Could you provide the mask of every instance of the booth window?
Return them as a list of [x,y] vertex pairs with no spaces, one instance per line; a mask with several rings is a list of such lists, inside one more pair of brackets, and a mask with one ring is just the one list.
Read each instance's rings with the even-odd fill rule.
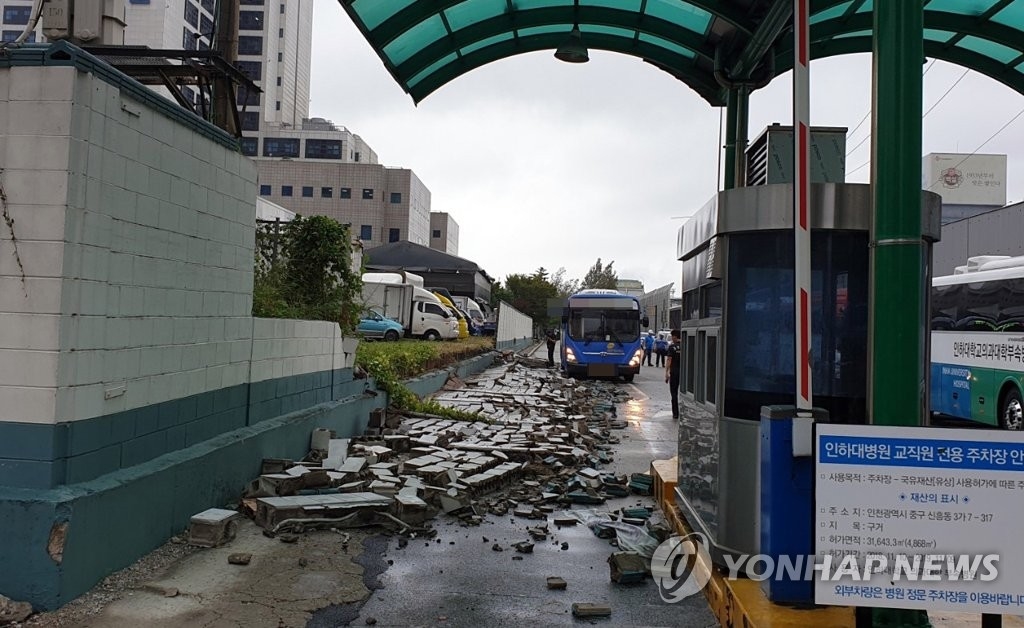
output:
[[717,336],[708,334],[706,342],[706,379],[706,394],[705,398],[708,403],[714,405],[717,401],[716,393],[717,379]]
[[721,317],[722,313],[722,295],[723,293],[721,281],[700,287],[701,298],[700,300],[701,306],[701,318],[708,318]]
[[695,391],[695,366],[696,344],[696,336],[693,334],[687,334],[685,340],[685,360],[684,364],[685,368],[685,390],[692,395]]
[[[763,405],[791,405],[795,400],[796,378],[795,374],[793,252],[791,233],[787,231],[762,231],[732,235],[729,249],[727,311],[723,382],[724,415],[734,418],[758,420]],[[867,234],[860,232],[827,231],[812,233],[811,314],[812,392],[816,406],[827,409],[833,422],[863,421],[866,415],[868,251]]]

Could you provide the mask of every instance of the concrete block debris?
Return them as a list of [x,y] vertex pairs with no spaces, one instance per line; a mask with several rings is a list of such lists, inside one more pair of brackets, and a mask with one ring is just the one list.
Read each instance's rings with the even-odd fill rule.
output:
[[512,545],[517,552],[526,554],[533,553],[534,545],[532,542],[526,541],[521,541],[523,542],[518,542]]
[[630,584],[644,581],[647,575],[647,564],[641,556],[635,552],[616,552],[609,556],[608,561],[610,568],[610,577],[612,582],[623,584]]
[[324,495],[273,497],[257,499],[256,524],[266,529],[274,529],[283,522],[289,520],[320,519],[345,519],[348,524],[372,521],[374,513],[388,511],[392,502],[391,498],[371,493],[363,492]]
[[282,473],[287,469],[293,466],[294,462],[290,459],[272,458],[267,458],[262,460],[261,469],[261,474],[271,474]]
[[546,581],[548,589],[555,590],[567,590],[567,582],[563,578],[559,577],[547,577]]
[[252,559],[252,553],[231,553],[227,558],[228,563],[234,565],[249,565]]
[[233,540],[237,532],[238,520],[242,516],[236,511],[216,508],[212,508],[192,516],[190,520],[189,537],[188,542],[193,545],[203,547],[217,547]]
[[572,604],[572,615],[578,617],[606,617],[612,615],[612,610],[610,606],[602,604],[585,602]]
[[[517,359],[467,379],[462,385],[437,392],[433,399],[444,406],[480,413],[481,421],[467,422],[424,413],[374,410],[365,434],[342,440],[326,428],[316,428],[311,435],[309,454],[302,460],[265,459],[261,475],[252,481],[242,499],[255,521],[271,533],[308,529],[316,522],[343,520],[338,527],[381,519],[386,526],[397,523],[401,534],[410,534],[440,511],[464,526],[480,525],[487,513],[545,522],[558,509],[574,504],[601,504],[611,497],[623,497],[633,488],[626,476],[617,477],[602,470],[617,439],[613,434],[616,404],[629,400],[628,391],[607,382],[588,382],[584,385]],[[548,539],[546,526],[528,529],[533,541]],[[577,518],[561,518],[555,525],[576,525]]]
[[643,474],[632,474],[630,477],[629,487],[635,494],[646,495],[651,495],[653,488],[653,477],[645,473]]

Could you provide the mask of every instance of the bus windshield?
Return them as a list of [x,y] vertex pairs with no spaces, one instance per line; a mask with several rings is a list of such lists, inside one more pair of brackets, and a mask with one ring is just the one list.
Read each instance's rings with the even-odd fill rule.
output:
[[639,336],[639,315],[637,310],[585,310],[572,310],[569,318],[568,331],[570,338],[581,341],[601,340],[609,340],[621,343],[635,342]]

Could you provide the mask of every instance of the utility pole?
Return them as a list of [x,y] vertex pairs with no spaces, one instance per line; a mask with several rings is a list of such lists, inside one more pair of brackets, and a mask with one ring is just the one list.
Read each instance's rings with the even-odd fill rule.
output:
[[[229,65],[234,66],[237,59],[238,30],[237,25],[239,6],[239,0],[218,0],[218,11],[215,32],[215,49]],[[213,121],[218,126],[236,137],[241,137],[240,121],[238,116],[235,90],[232,81],[226,75],[215,79],[213,94]]]

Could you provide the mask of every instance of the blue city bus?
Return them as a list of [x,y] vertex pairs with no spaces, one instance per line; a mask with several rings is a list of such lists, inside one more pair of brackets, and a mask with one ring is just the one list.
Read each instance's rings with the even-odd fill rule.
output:
[[573,377],[622,377],[629,383],[639,371],[642,352],[640,341],[641,326],[646,328],[649,323],[647,316],[642,313],[638,299],[614,290],[598,289],[588,289],[569,296],[563,312],[561,331],[561,367],[566,374]]

